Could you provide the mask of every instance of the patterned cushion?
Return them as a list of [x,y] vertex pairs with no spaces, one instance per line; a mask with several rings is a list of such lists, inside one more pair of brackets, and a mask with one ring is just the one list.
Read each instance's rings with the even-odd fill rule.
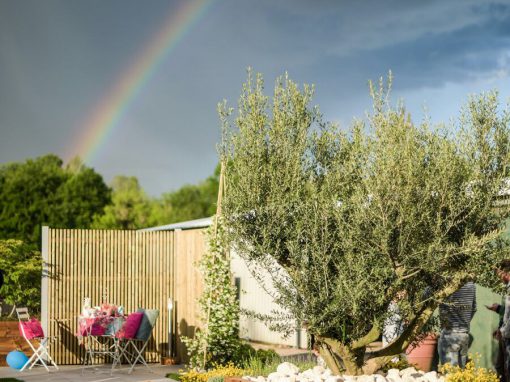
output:
[[40,338],[44,337],[44,333],[41,324],[37,319],[33,318],[28,321],[20,321],[18,327],[19,325],[19,330],[21,335],[23,336],[23,330],[25,335],[24,335],[26,339]]
[[135,338],[141,340],[145,341],[149,339],[156,322],[159,315],[159,310],[151,309],[141,309],[141,308],[136,311],[143,314],[142,321],[138,330]]

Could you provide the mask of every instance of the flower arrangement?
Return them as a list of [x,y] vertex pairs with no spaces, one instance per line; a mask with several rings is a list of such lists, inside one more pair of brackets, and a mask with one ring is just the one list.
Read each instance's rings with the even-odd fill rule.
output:
[[124,320],[124,307],[104,302],[100,306],[90,307],[90,298],[85,298],[81,314],[79,318],[79,327],[78,336],[112,334],[121,327]]

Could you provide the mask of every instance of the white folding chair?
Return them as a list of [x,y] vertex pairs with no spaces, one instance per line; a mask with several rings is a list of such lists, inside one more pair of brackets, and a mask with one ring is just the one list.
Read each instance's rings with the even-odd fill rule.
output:
[[134,338],[125,338],[120,340],[118,350],[118,355],[114,361],[113,368],[124,358],[127,360],[130,365],[128,373],[130,374],[133,370],[138,362],[144,365],[152,372],[147,363],[144,356],[144,353],[152,335],[152,331],[159,315],[159,310],[138,309],[143,312],[144,316],[136,335]]
[[151,371],[145,359],[144,352],[152,336],[152,330],[154,329],[157,319],[159,316],[159,310],[149,309],[139,309],[139,311],[143,311],[144,315],[139,329],[135,338],[128,341],[132,346],[135,358],[128,373],[132,372],[138,362],[142,363],[144,365]]
[[[44,366],[47,371],[50,371],[46,362],[50,362],[53,367],[58,370],[58,366],[53,360],[48,352],[49,343],[52,338],[44,335],[41,337],[32,337],[25,331],[24,323],[30,322],[30,316],[27,308],[17,308],[16,310],[19,322],[20,331],[23,337],[29,345],[33,352],[32,355],[20,371],[20,372],[24,371],[27,366],[31,369],[40,362],[40,366]],[[38,342],[38,346],[33,344],[34,340]]]

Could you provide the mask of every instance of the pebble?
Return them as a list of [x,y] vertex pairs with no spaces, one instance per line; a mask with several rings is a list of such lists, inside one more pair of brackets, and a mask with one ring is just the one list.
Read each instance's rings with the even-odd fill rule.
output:
[[351,376],[347,375],[337,376],[333,375],[330,369],[322,366],[316,366],[312,369],[308,369],[299,374],[299,369],[293,364],[289,362],[284,362],[278,366],[276,371],[270,374],[265,378],[262,376],[255,377],[247,376],[243,378],[251,382],[445,382],[444,376],[438,376],[437,372],[433,371],[426,373],[411,367],[402,370],[394,369],[390,369],[386,374],[379,372],[375,374],[371,375]]

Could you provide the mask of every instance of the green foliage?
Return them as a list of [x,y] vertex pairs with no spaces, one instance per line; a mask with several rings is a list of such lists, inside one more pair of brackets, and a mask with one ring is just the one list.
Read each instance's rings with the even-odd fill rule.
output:
[[240,310],[237,298],[237,290],[232,281],[230,270],[230,260],[225,239],[225,233],[222,223],[219,221],[207,230],[207,240],[209,247],[207,252],[200,261],[199,265],[203,278],[204,287],[202,296],[199,300],[202,322],[207,323],[202,331],[197,331],[194,338],[182,337],[183,341],[186,345],[190,361],[191,368],[204,370],[214,364],[225,365],[231,362],[235,362],[240,350],[242,342],[239,338],[238,331]]
[[136,177],[117,176],[113,179],[112,186],[112,203],[104,208],[104,214],[96,216],[93,225],[94,228],[105,229],[137,229],[150,226],[150,217],[151,207],[149,199],[141,187]]
[[[267,376],[271,373],[276,371],[279,364],[283,362],[282,358],[277,353],[272,350],[264,350],[258,349],[256,355],[245,360],[242,364],[243,369],[245,369],[250,376]],[[317,365],[315,362],[302,360],[292,360],[291,363],[298,367],[300,373]]]
[[207,381],[208,382],[223,382],[225,378],[224,376],[212,376],[214,377],[210,377]]
[[168,373],[167,375],[166,373],[166,378],[173,379],[175,381],[180,381],[181,379],[181,374],[175,373]]
[[278,366],[281,362],[281,359],[275,352],[274,356],[266,357],[256,354],[244,360],[242,364],[243,368],[250,372],[248,373],[253,376],[266,376],[276,370]]
[[218,365],[214,364],[210,366],[212,367],[206,371],[203,370],[191,369],[181,374],[180,379],[181,382],[208,382],[210,379],[215,378],[236,377],[240,377],[246,374],[246,370],[237,367],[232,363],[230,362],[225,365]]
[[67,181],[58,189],[58,205],[54,206],[53,212],[55,215],[53,218],[54,223],[51,227],[74,228],[89,228],[91,225],[95,216],[102,213],[105,206],[110,203],[110,190],[104,182],[101,176],[92,169],[84,166],[79,159],[75,159],[66,167]]
[[213,175],[196,185],[186,185],[173,192],[163,194],[162,197],[154,201],[153,209],[151,217],[155,224],[168,224],[207,217],[214,215],[216,211],[216,204],[218,191],[220,166],[218,164]]
[[3,272],[4,282],[0,289],[0,294],[8,304],[26,306],[33,312],[40,312],[40,294],[42,263],[41,254],[37,251],[33,250],[33,246],[28,245],[19,240],[9,239],[7,240],[0,240],[0,268]]
[[[223,210],[230,240],[255,273],[269,272],[278,291],[277,302],[315,336],[321,353],[336,375],[345,366],[350,374],[371,373],[405,349],[421,331],[438,304],[467,281],[473,280],[485,285],[495,285],[494,267],[508,252],[509,244],[501,234],[510,209],[503,204],[495,208],[509,173],[509,113],[499,110],[497,94],[493,92],[470,98],[456,126],[433,126],[426,120],[419,124],[414,123],[402,104],[394,106],[389,102],[388,91],[382,79],[378,88],[371,87],[373,110],[366,119],[355,121],[348,132],[323,120],[318,108],[310,106],[314,87],[304,85],[302,90],[286,76],[277,80],[272,99],[265,95],[262,77],[251,78],[251,73],[242,91],[236,118],[231,118],[232,110],[220,104],[220,116],[225,128],[221,151],[222,159],[226,164],[226,190]],[[366,345],[378,338],[391,301],[397,301],[403,319],[409,324],[402,335],[385,349],[368,353]],[[295,330],[274,316],[271,322],[273,328]]]
[[382,367],[381,370],[386,373],[388,370],[393,369],[403,370],[409,367],[413,367],[418,368],[417,365],[409,363],[406,357],[399,355],[396,360],[392,360]]
[[0,239],[15,238],[36,246],[40,244],[41,225],[48,225],[54,227],[79,228],[88,228],[92,222],[93,215],[100,213],[109,200],[109,190],[104,183],[102,177],[89,168],[80,165],[73,168],[63,168],[63,160],[52,154],[34,159],[30,159],[23,163],[13,163],[0,166]]

